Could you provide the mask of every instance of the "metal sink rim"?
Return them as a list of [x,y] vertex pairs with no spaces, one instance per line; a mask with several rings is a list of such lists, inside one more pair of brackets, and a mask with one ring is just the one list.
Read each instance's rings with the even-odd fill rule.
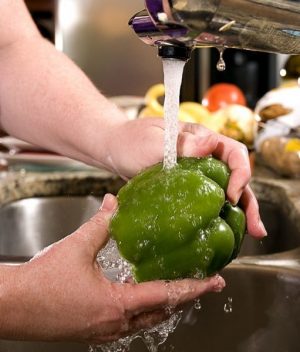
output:
[[[300,246],[289,250],[283,251],[279,253],[274,253],[262,255],[258,255],[244,256],[238,258],[232,262],[229,266],[244,265],[248,267],[258,266],[279,268],[291,270],[298,270],[300,273]],[[35,198],[69,198],[67,199],[76,198],[91,198],[99,202],[102,196],[88,195],[77,195],[73,194],[69,196],[67,195],[55,195],[53,196],[45,195],[20,198],[0,205],[0,209],[3,207],[18,201]],[[17,265],[22,264],[27,261],[31,259],[31,257],[5,256],[0,255],[0,264],[13,265]],[[278,206],[277,202],[271,202],[269,203]]]

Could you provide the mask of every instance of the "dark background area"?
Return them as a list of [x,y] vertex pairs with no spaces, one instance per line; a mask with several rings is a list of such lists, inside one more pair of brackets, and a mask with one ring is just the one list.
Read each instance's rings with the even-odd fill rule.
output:
[[25,2],[30,11],[33,18],[43,36],[53,42],[55,37],[55,0],[25,0]]

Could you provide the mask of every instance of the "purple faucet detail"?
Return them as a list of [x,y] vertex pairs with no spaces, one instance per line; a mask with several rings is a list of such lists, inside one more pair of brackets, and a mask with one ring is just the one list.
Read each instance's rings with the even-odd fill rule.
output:
[[[130,19],[129,24],[140,38],[144,42],[149,45],[155,45],[159,46],[162,42],[166,43],[167,42],[171,43],[173,41],[186,36],[188,31],[187,28],[180,25],[172,24],[164,24],[154,20],[153,16],[150,15],[148,8],[136,14]],[[152,0],[154,1],[147,0],[150,6],[153,2],[153,7],[151,7],[152,13],[155,17],[160,12],[162,4],[161,0]],[[159,10],[157,13],[155,12],[158,8]]]
[[154,21],[154,22],[158,22],[158,13],[160,13],[164,11],[163,9],[163,5],[162,0],[145,0],[146,6],[147,9],[151,17]]

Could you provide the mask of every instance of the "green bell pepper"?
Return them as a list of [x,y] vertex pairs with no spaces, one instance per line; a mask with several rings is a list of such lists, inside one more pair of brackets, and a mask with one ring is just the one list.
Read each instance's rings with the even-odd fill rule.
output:
[[111,221],[110,230],[112,237],[116,240],[120,254],[132,264],[134,276],[137,282],[159,279],[169,280],[190,277],[204,278],[217,272],[234,259],[238,253],[244,236],[246,225],[245,213],[239,207],[231,205],[226,199],[225,192],[228,184],[230,173],[228,167],[222,162],[212,157],[203,158],[181,158],[173,169],[169,170],[164,169],[162,163],[157,164],[145,170],[129,181],[118,193],[119,208]]

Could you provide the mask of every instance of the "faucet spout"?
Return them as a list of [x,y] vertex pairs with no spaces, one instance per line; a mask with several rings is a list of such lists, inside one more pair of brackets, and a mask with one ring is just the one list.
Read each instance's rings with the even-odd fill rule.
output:
[[158,55],[163,58],[172,58],[186,61],[190,59],[191,55],[192,47],[191,43],[185,43],[181,38],[186,35],[188,29],[178,24],[155,23],[152,17],[147,10],[142,10],[136,14],[129,20],[129,24],[141,40],[148,45],[156,46],[158,49]]
[[[130,24],[136,33],[145,43],[159,47],[176,45],[191,49],[195,47],[218,47],[243,49],[268,52],[291,54],[300,54],[300,3],[292,0],[166,0],[145,0],[146,9],[137,14],[130,20]],[[164,48],[163,52],[168,51]]]

